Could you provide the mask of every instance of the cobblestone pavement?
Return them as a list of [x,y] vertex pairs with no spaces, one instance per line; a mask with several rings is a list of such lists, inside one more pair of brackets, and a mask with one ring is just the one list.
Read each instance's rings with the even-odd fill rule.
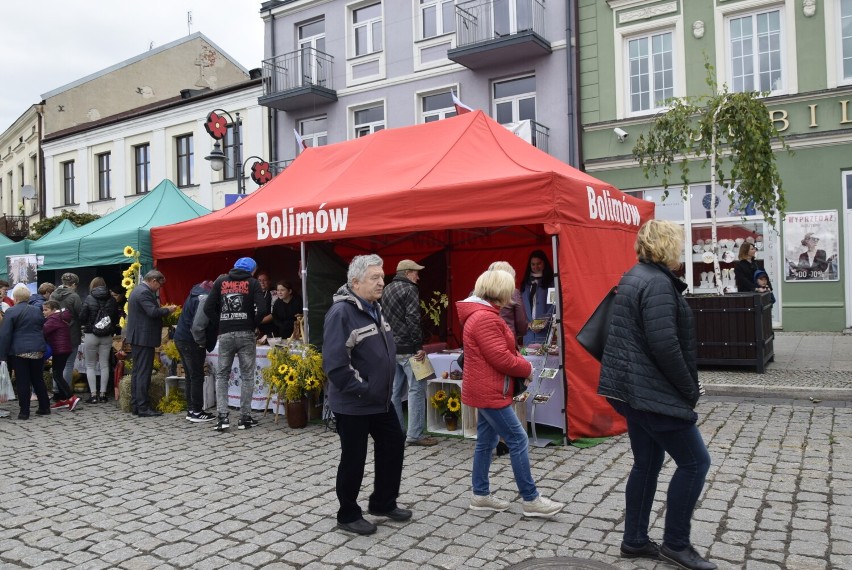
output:
[[[380,520],[377,534],[365,538],[336,531],[334,482],[338,450],[338,437],[317,424],[296,431],[265,417],[257,428],[217,435],[210,424],[189,424],[182,415],[138,419],[120,412],[112,401],[24,421],[0,419],[3,458],[0,462],[0,568],[348,568],[371,569],[471,568],[498,569],[538,557],[572,556],[604,562],[620,569],[662,569],[670,566],[654,561],[621,561],[618,556],[623,514],[623,491],[631,460],[626,435],[588,449],[569,447],[530,448],[534,475],[542,492],[568,505],[554,520],[522,519],[507,457],[496,458],[492,471],[492,490],[515,503],[505,513],[481,513],[466,510],[473,441],[447,438],[432,448],[407,448],[400,504],[414,509],[414,519],[406,524]],[[705,491],[697,510],[692,534],[695,545],[723,568],[756,570],[852,568],[852,408],[844,402],[708,397],[700,406],[700,427],[714,459]],[[652,516],[652,539],[661,540],[664,491],[673,467],[666,463]],[[372,472],[369,464],[365,488],[371,488]],[[0,406],[16,413],[14,401]]]

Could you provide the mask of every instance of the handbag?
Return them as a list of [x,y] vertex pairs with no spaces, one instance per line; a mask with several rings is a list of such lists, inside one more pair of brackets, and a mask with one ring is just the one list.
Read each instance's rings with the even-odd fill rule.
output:
[[15,394],[12,385],[6,361],[0,361],[0,404],[15,399]]
[[576,338],[581,346],[598,361],[602,360],[604,350],[609,333],[609,329],[615,303],[615,299],[617,291],[617,286],[614,286],[603,299],[577,334]]

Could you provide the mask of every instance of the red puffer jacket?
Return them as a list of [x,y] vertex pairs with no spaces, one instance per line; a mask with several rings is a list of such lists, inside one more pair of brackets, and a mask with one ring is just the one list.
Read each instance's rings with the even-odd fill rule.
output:
[[511,389],[506,382],[506,375],[513,377],[528,377],[532,371],[531,364],[518,353],[514,335],[499,314],[499,308],[474,296],[456,303],[463,330],[464,362],[462,393],[462,402],[466,405],[477,408],[504,408],[512,403]]
[[45,340],[50,346],[54,354],[70,354],[72,349],[71,345],[69,324],[71,321],[71,315],[70,311],[62,310],[53,313],[46,318],[43,328],[43,333]]

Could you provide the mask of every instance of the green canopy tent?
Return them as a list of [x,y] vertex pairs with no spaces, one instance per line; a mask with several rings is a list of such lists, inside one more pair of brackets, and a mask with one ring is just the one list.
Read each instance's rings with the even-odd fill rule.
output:
[[[6,261],[7,256],[30,254],[30,245],[36,241],[48,239],[54,239],[58,236],[73,230],[78,227],[68,219],[64,219],[52,229],[38,240],[31,240],[26,238],[18,242],[11,241],[5,242],[0,238],[0,271],[0,279],[9,280],[8,271],[8,267]],[[5,235],[1,237],[8,239]]]
[[83,267],[94,267],[130,263],[123,253],[124,247],[129,245],[141,253],[140,261],[144,267],[150,267],[152,263],[150,232],[151,227],[168,225],[192,219],[210,213],[207,209],[190,199],[169,180],[164,180],[151,191],[133,203],[73,230],[56,236],[49,234],[29,245],[29,253],[44,255],[44,263],[38,269],[47,271]]

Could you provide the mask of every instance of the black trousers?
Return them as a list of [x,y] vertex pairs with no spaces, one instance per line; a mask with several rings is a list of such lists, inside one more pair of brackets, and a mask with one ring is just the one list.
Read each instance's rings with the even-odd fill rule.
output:
[[13,366],[15,374],[15,379],[21,414],[28,416],[30,412],[31,387],[35,392],[38,399],[38,407],[40,411],[50,410],[50,399],[43,378],[43,359],[39,358],[35,359],[16,357],[13,362]]
[[336,479],[336,491],[340,506],[337,516],[338,522],[349,523],[362,518],[362,511],[357,500],[363,479],[368,447],[368,436],[373,437],[375,461],[374,490],[369,498],[368,509],[377,512],[388,512],[397,507],[396,500],[399,494],[404,455],[405,436],[401,429],[395,409],[392,405],[387,412],[368,415],[350,415],[335,413],[337,429],[341,444],[341,456]]
[[150,347],[137,345],[131,345],[132,362],[131,383],[131,405],[132,409],[141,411],[150,409],[150,404],[148,395],[153,367],[154,347]]
[[65,400],[71,398],[73,391],[65,380],[63,375],[64,367],[71,354],[53,354],[51,371],[53,383],[54,393],[59,395],[59,400]]
[[205,348],[195,343],[181,340],[174,342],[180,354],[186,373],[187,391],[189,410],[193,412],[199,412],[203,410],[203,399],[204,367],[206,352]]

